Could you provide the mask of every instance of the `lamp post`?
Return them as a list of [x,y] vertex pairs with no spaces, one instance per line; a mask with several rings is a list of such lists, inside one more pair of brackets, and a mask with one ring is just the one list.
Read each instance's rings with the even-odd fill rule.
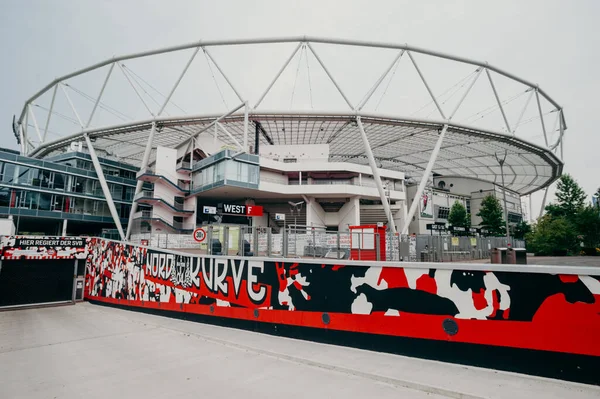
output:
[[508,220],[508,215],[506,195],[505,181],[504,179],[503,166],[505,162],[507,155],[507,150],[505,150],[503,158],[500,158],[496,152],[495,155],[496,159],[500,166],[501,172],[501,177],[503,194],[504,210],[505,224],[506,230],[507,246],[509,245],[510,237],[509,225]]

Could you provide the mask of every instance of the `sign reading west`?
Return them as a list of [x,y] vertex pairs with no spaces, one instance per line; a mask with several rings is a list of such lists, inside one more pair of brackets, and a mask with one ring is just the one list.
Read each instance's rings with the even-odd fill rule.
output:
[[250,216],[254,217],[257,216],[263,216],[263,207],[255,205],[244,205],[226,204],[222,204],[222,213],[225,214],[235,215]]

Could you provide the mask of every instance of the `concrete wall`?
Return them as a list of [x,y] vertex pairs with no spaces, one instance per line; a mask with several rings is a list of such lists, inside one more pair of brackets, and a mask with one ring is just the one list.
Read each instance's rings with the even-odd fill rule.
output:
[[195,148],[201,149],[203,151],[208,155],[213,155],[219,152],[227,146],[224,142],[218,138],[221,137],[225,134],[219,130],[216,140],[214,136],[214,131],[211,127],[210,131],[204,132],[197,137],[195,141]]
[[260,170],[260,182],[267,182],[285,185],[288,185],[288,177],[282,173],[274,172],[266,170]]
[[261,146],[259,149],[259,155],[273,160],[283,161],[285,159],[294,159],[298,162],[301,162],[305,160],[314,160],[327,161],[329,157],[329,144],[315,144],[313,145],[277,145]]
[[494,183],[481,180],[461,177],[450,177],[452,176],[445,177],[443,176],[434,178],[434,186],[437,188],[440,181],[443,181],[445,184],[445,189],[454,194],[460,194],[470,196],[474,192],[490,190],[494,188]]
[[306,203],[306,222],[307,226],[321,227],[325,227],[327,224],[327,220],[326,213],[318,202],[313,198],[308,197],[305,199]]
[[358,197],[353,197],[345,204],[340,209],[337,214],[338,216],[338,231],[349,231],[348,225],[360,225],[360,203]]
[[0,235],[14,235],[15,233],[15,228],[14,221],[12,216],[7,217],[9,218],[1,218],[0,221]]

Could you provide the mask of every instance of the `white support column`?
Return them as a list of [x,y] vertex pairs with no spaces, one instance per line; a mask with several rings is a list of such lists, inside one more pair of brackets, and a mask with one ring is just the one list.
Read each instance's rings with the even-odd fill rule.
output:
[[563,155],[563,151],[564,133],[563,114],[562,107],[559,111],[559,128],[560,132],[559,136],[560,142],[560,159],[564,161]]
[[377,89],[383,81],[393,67],[400,59],[406,50],[402,50],[394,59],[393,61],[376,82],[356,109],[360,111],[366,104]]
[[165,100],[162,106],[158,112],[156,116],[160,116],[166,107],[171,98],[181,81],[185,75],[189,67],[193,61],[198,52],[200,48],[201,47],[196,47],[190,58],[186,64],[184,68]]
[[[408,232],[408,226],[410,225],[410,221],[407,219],[408,215],[408,208],[407,206],[408,196],[405,195],[405,199],[402,203],[402,207],[403,217],[404,223],[401,230],[403,232],[406,230]],[[406,195],[406,190],[404,190],[404,191]],[[406,229],[405,228],[406,225]]]
[[51,117],[53,110],[54,103],[59,83],[57,83],[54,87],[53,93],[47,119],[46,122],[43,134],[42,142],[45,142],[47,135],[49,125]]
[[29,129],[29,114],[27,111],[25,114],[24,124],[21,124],[25,145],[25,151],[28,152],[27,146],[27,142],[29,142],[28,135]]
[[80,125],[83,130],[84,126],[84,125],[81,119],[68,94],[65,88],[65,84],[63,84],[62,83],[61,88],[70,106]]
[[486,67],[486,73],[491,86],[495,97],[499,107],[504,121],[506,126],[507,132],[509,133],[512,131],[509,124],[503,107],[498,94],[490,73],[488,69]]
[[247,100],[245,103],[244,114],[244,134],[243,147],[243,151],[248,152],[248,127],[249,123],[248,118],[249,108]]
[[455,107],[455,108],[449,118],[450,121],[454,116],[464,101],[466,97],[478,79],[480,75],[483,70],[482,68],[479,68],[476,74],[467,89],[463,94],[463,95]]
[[62,230],[62,235],[63,237],[67,236],[67,229],[68,219],[64,219],[63,221]]
[[129,83],[138,97],[145,107],[152,117],[156,116],[154,114],[149,107],[131,80],[129,76],[126,72],[123,67],[120,63],[116,63]]
[[384,210],[388,219],[389,225],[391,232],[395,235],[397,231],[389,203],[383,187],[379,172],[374,156],[361,120],[361,116],[357,116],[356,119],[357,123],[363,142],[365,149],[366,154],[370,164],[372,172],[380,197]]
[[109,79],[114,68],[115,63],[112,63],[107,74],[102,86],[99,94],[96,100],[93,108],[87,122],[85,127],[88,128],[90,125],[98,105],[99,105],[101,99],[106,86]]
[[[156,129],[156,122],[153,122],[152,125],[144,153],[141,165],[140,166],[140,171],[145,170],[148,164],[152,147],[153,140]],[[130,235],[133,224],[133,217],[137,210],[137,202],[134,200],[132,203],[127,229],[125,237],[125,240],[129,240]],[[134,198],[142,191],[143,181],[139,179],[136,184],[136,189],[134,194]]]
[[431,97],[435,104],[439,112],[443,119],[446,119],[445,115],[430,87],[427,82],[422,73],[415,60],[410,51],[407,51],[408,54],[416,70],[424,84]]
[[245,102],[244,101],[242,97],[238,91],[233,85],[227,76],[216,62],[215,60],[210,53],[204,46],[202,49],[207,56],[213,63],[219,72],[223,77],[225,80],[229,85],[236,95],[241,102]]
[[42,135],[40,131],[38,123],[32,108],[30,103],[28,106],[28,110],[31,116],[34,126],[36,132],[40,141],[40,144],[42,141]]
[[99,180],[106,200],[114,222],[120,234],[121,240],[125,241],[125,234],[123,231],[119,215],[114,204],[110,190],[107,183],[103,172],[94,148],[90,139],[86,132],[84,133],[84,137],[86,141],[90,155],[94,168]]
[[519,126],[528,106],[535,92],[534,88],[530,89],[530,94],[527,99],[521,112],[512,132],[513,134],[514,135],[518,126]]
[[20,139],[21,155],[26,155],[27,152],[26,147],[26,139],[22,125],[19,125],[19,135]]
[[267,88],[260,97],[258,101],[256,103],[253,108],[256,109],[260,104],[271,89],[272,87],[279,78],[280,76],[287,67],[302,45],[304,43],[300,42],[286,61],[276,75]]
[[[200,134],[214,126],[216,126],[217,123],[233,114],[246,105],[243,103],[238,106],[225,114],[224,114],[217,118],[212,122],[199,130],[196,132],[190,135],[190,137],[198,137]],[[185,139],[182,144],[181,142],[179,145],[180,147],[184,142],[185,144]]]
[[217,122],[216,121],[216,126],[218,126],[223,132],[227,134],[230,139],[242,150],[240,151],[246,151],[233,135],[231,135],[228,131],[221,123]]
[[344,99],[346,103],[347,103],[351,110],[355,110],[353,106],[347,97],[329,71],[313,48],[309,42],[307,42],[307,45],[317,60],[332,82]]
[[545,205],[546,203],[549,186],[545,188],[544,194],[540,210],[539,215],[540,219],[543,215],[543,213],[545,209]]
[[[435,146],[432,152],[428,163],[424,172],[413,201],[410,207],[407,217],[407,221],[410,221],[414,215],[419,204],[419,200],[424,190],[428,180],[428,177],[431,173],[439,152],[448,127],[449,125],[445,124],[439,136]],[[407,234],[409,222],[403,227],[402,234]]]
[[529,222],[532,223],[533,221],[533,215],[532,198],[532,194],[529,194]]
[[536,98],[539,115],[541,123],[545,141],[546,147],[548,147],[548,140],[547,133],[543,116],[541,106],[538,89],[536,87],[535,92]]
[[[193,137],[189,140],[191,141],[190,146],[190,170],[193,170],[194,159],[195,145],[195,140]],[[190,172],[190,179],[191,181],[191,176],[192,172]]]

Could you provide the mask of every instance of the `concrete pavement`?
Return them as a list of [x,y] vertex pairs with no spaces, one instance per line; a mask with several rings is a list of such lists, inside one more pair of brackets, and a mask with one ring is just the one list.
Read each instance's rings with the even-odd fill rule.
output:
[[600,387],[438,362],[285,338],[122,310],[84,303],[73,306],[0,312],[0,398],[134,398],[193,397],[230,398],[240,396],[251,398],[458,398],[564,398],[575,399],[600,397]]

